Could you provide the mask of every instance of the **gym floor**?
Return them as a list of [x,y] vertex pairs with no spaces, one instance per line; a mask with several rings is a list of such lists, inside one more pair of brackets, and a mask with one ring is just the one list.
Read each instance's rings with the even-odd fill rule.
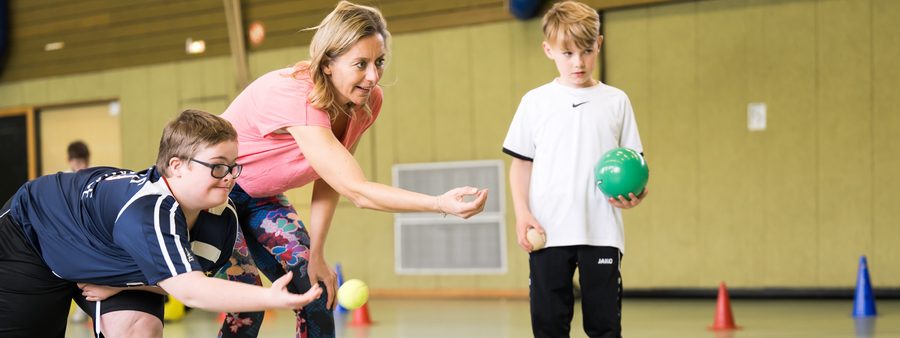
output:
[[[670,337],[748,338],[753,337],[879,338],[900,337],[900,300],[880,300],[876,303],[879,316],[860,320],[851,317],[852,300],[760,300],[732,299],[731,304],[735,320],[740,329],[735,331],[721,332],[708,331],[707,326],[712,324],[716,303],[714,299],[626,299],[623,303],[623,318],[624,336],[641,338]],[[352,319],[350,314],[336,316],[337,337],[357,338],[420,338],[465,337],[518,338],[531,336],[528,302],[524,299],[452,300],[372,299],[368,306],[372,325],[357,327],[347,325]],[[188,313],[183,320],[166,324],[164,336],[168,338],[203,337],[215,337],[219,325],[218,314],[195,310]],[[293,312],[288,311],[268,312],[259,337],[291,337],[294,332]],[[70,323],[66,338],[90,338],[92,333],[88,323]],[[571,337],[586,337],[581,327],[580,303],[576,303],[576,309],[571,332]]]

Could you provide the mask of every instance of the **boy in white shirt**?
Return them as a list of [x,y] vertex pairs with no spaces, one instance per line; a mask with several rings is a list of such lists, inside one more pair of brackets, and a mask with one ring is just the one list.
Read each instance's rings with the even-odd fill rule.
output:
[[[593,79],[592,75],[603,39],[597,12],[588,6],[574,1],[565,1],[554,5],[543,18],[544,52],[555,63],[560,75],[551,82],[530,91],[522,98],[503,145],[503,151],[514,157],[510,169],[510,183],[516,217],[517,241],[524,250],[530,253],[530,298],[533,334],[537,337],[568,337],[574,304],[572,276],[577,265],[580,274],[585,332],[591,337],[621,337],[621,278],[619,266],[624,247],[624,240],[621,210],[639,205],[647,193],[646,189],[639,195],[605,197],[594,184],[593,169],[596,162],[606,151],[619,147],[627,147],[642,153],[643,149],[630,101],[624,92]],[[546,248],[535,252],[525,235],[531,227],[546,236]]]

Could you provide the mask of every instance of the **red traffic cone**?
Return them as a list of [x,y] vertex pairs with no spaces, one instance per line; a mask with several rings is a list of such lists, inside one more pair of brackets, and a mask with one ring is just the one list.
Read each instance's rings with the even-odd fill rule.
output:
[[708,328],[711,330],[717,331],[724,330],[732,330],[739,329],[739,327],[735,325],[734,319],[731,308],[730,300],[725,283],[721,282],[719,287],[716,311],[714,317],[714,324]]
[[349,324],[351,326],[368,326],[372,324],[369,313],[367,303],[364,303],[361,307],[356,309],[352,311],[352,318]]

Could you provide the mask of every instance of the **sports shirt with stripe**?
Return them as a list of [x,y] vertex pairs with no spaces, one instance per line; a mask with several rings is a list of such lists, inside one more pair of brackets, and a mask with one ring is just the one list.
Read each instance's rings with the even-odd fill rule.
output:
[[222,212],[202,211],[189,233],[184,213],[155,167],[140,172],[108,167],[95,167],[72,173],[59,173],[40,177],[27,183],[20,188],[11,201],[10,210],[13,220],[20,224],[28,240],[54,274],[65,280],[115,286],[155,285],[161,280],[191,271],[214,272],[229,259],[238,231],[237,215],[231,200]]

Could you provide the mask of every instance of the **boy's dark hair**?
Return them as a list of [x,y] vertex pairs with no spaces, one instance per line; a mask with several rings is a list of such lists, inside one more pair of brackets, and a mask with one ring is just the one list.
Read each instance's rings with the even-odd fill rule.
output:
[[189,109],[184,111],[177,117],[168,123],[164,129],[160,141],[158,155],[156,163],[157,169],[162,175],[167,175],[167,171],[169,160],[174,157],[187,161],[205,147],[228,141],[237,141],[237,133],[230,122],[218,116],[199,110]]
[[77,140],[70,143],[67,148],[68,160],[79,159],[83,159],[86,163],[90,157],[90,153],[87,145],[83,141]]

